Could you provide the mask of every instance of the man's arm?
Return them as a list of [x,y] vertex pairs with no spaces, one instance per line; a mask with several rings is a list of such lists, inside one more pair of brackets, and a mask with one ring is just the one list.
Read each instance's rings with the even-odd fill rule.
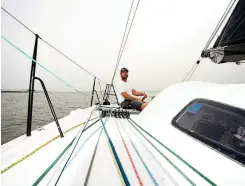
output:
[[137,91],[134,89],[132,89],[132,94],[136,96],[144,96],[146,99],[147,95],[145,93]]
[[125,99],[134,100],[142,101],[142,100],[136,97],[131,95],[126,92],[122,92],[121,94]]

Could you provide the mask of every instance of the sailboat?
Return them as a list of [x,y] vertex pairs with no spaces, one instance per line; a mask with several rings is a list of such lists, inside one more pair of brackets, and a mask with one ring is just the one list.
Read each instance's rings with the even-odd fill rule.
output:
[[[165,89],[157,95],[141,113],[131,109],[121,108],[118,103],[110,103],[107,98],[116,92],[112,83],[106,87],[103,101],[84,109],[73,110],[68,116],[60,119],[55,118],[55,113],[44,84],[40,78],[32,77],[32,72],[29,91],[29,111],[31,112],[33,83],[34,79],[41,82],[52,112],[54,116],[54,121],[38,129],[31,131],[31,114],[28,118],[27,134],[19,137],[2,145],[2,169],[1,173],[2,185],[6,186],[27,185],[125,185],[177,185],[181,186],[200,185],[245,186],[245,84],[219,84],[203,82],[193,82],[185,81],[171,86]],[[233,1],[224,15],[230,15],[229,19],[223,17],[211,37],[209,43],[220,30],[221,32],[214,45],[208,49],[208,44],[201,53],[201,58],[209,58],[214,62],[221,65],[228,62],[242,64],[245,59],[245,0]],[[33,69],[37,64],[35,50],[32,60]],[[93,97],[97,97],[97,92],[93,90]],[[222,29],[221,26],[225,19],[226,22]],[[195,65],[199,64],[201,60],[198,60]],[[9,41],[2,36],[2,40]],[[38,40],[38,36],[36,36],[36,45]]]

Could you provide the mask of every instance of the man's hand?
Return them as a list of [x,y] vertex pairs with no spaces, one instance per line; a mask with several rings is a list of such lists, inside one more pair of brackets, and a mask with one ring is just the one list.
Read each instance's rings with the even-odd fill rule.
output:
[[147,103],[143,100],[145,99],[139,99],[137,100],[143,103]]
[[143,93],[144,98],[142,99],[147,98],[147,94],[143,92]]

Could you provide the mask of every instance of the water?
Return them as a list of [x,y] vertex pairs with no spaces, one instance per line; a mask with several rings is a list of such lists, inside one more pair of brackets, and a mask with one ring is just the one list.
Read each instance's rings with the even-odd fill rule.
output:
[[[1,143],[3,144],[13,139],[26,133],[27,114],[28,98],[28,93],[2,93],[1,96],[2,120]],[[82,95],[78,93],[70,93],[50,92],[49,95],[53,105],[55,111],[58,118],[61,118],[67,115],[73,110],[79,108],[87,108],[90,104],[90,98]],[[53,121],[53,117],[52,115],[44,93],[40,92],[34,94],[32,127],[32,130],[35,130],[38,126],[42,126],[47,124]]]
[[[1,145],[20,136],[26,133],[27,114],[28,98],[28,93],[1,93],[1,112],[2,118],[1,123]],[[53,105],[55,111],[58,118],[61,118],[71,113],[69,112],[78,108],[85,108],[90,106],[91,98],[82,95],[78,93],[68,93],[54,92],[50,92],[49,95]],[[39,126],[43,126],[53,121],[53,117],[51,113],[50,109],[45,96],[43,92],[34,94],[33,111],[32,124],[32,130],[34,130]],[[152,96],[156,95],[158,92],[147,92]],[[98,93],[101,100],[101,94],[102,93],[98,92]],[[87,92],[85,93],[91,96],[91,93]]]

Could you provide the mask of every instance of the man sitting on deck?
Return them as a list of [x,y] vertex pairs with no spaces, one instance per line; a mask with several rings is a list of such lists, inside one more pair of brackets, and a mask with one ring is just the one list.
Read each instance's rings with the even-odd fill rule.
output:
[[134,109],[141,111],[147,106],[147,103],[146,103],[141,99],[135,96],[145,96],[142,98],[147,98],[147,96],[145,93],[134,90],[136,89],[131,89],[130,85],[127,79],[128,79],[128,69],[126,68],[122,68],[120,72],[121,79],[117,82],[116,87],[118,95],[118,100],[122,108],[132,107]]

